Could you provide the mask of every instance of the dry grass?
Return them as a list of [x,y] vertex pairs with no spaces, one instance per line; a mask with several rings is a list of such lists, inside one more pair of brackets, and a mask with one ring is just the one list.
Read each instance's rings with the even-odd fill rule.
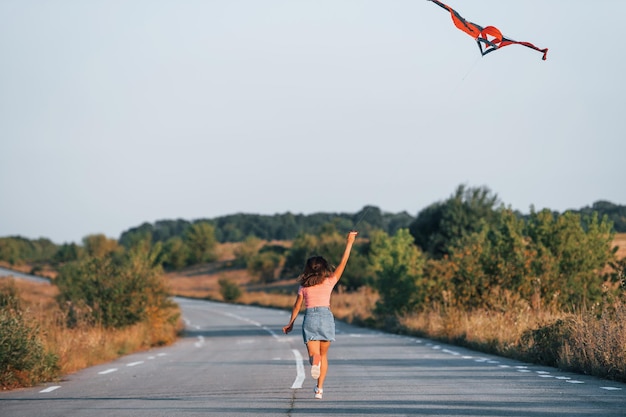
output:
[[559,358],[559,365],[564,368],[582,371],[586,373],[618,380],[626,381],[626,304],[622,302],[617,302],[603,310],[599,318],[592,310],[574,317],[569,323],[567,343],[562,346]]
[[618,247],[618,251],[617,251],[616,255],[618,259],[626,258],[626,233],[620,233],[616,234],[613,241],[613,246],[611,247]]
[[374,290],[369,287],[361,287],[358,291],[349,293],[340,291],[332,296],[331,301],[331,308],[335,316],[350,323],[357,323],[361,324],[373,319],[373,314],[376,304],[379,299],[379,294]]
[[513,309],[506,311],[496,311],[483,309],[471,311],[462,310],[457,308],[442,308],[438,305],[423,312],[415,313],[399,318],[400,325],[409,332],[435,339],[460,344],[488,352],[503,354],[508,354],[519,345],[524,333],[530,329],[534,329],[564,317],[564,315],[547,311],[533,311],[529,309]]
[[215,264],[203,265],[197,266],[166,274],[166,280],[170,293],[174,295],[193,298],[203,298],[217,300],[221,300],[218,281],[221,279],[227,279],[243,288],[250,283],[252,279],[245,270],[237,269],[228,269],[228,264],[224,262],[220,262]]

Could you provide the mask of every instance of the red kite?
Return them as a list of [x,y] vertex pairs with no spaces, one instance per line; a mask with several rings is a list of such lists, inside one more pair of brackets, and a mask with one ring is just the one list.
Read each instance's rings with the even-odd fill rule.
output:
[[502,47],[514,44],[519,44],[543,53],[542,59],[545,60],[549,48],[541,49],[528,42],[520,42],[509,39],[503,36],[500,30],[493,26],[482,27],[466,20],[462,17],[453,9],[437,0],[429,0],[446,10],[449,11],[455,26],[475,39],[483,56]]

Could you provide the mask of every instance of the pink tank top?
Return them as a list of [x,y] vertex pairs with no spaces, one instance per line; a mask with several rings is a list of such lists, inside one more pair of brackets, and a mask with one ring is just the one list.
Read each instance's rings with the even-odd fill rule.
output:
[[305,308],[322,307],[330,307],[330,299],[333,288],[338,283],[338,279],[334,274],[318,285],[307,287],[300,286],[298,290],[298,295],[303,295],[304,299]]

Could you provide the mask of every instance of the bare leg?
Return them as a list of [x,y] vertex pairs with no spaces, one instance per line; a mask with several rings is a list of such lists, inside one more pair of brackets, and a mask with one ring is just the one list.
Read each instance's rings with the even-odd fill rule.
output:
[[328,366],[328,360],[327,355],[331,342],[329,341],[321,341],[319,347],[320,347],[321,363],[320,376],[317,383],[317,387],[321,389],[323,388],[324,381],[326,377]]
[[314,363],[315,356],[319,357],[320,355],[320,345],[321,341],[313,340],[312,340],[306,343],[309,357],[309,362],[312,366]]
[[316,380],[319,378],[321,371],[320,341],[310,341],[307,343],[307,347],[309,355],[309,361],[311,365],[311,377]]

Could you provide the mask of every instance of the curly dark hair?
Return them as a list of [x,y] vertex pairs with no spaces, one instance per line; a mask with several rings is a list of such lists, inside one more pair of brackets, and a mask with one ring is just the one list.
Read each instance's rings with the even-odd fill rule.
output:
[[305,267],[302,273],[298,278],[298,282],[304,287],[316,286],[332,275],[334,271],[334,267],[328,263],[326,259],[321,256],[311,256],[306,262]]

